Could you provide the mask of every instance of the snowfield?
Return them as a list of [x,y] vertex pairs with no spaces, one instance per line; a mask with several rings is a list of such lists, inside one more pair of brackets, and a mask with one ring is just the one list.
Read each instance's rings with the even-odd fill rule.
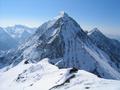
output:
[[[87,90],[85,89],[94,90],[107,90],[105,89],[114,90],[120,90],[120,81],[114,80],[110,80],[99,78],[95,75],[90,73],[83,70],[79,70],[71,68],[65,69],[57,69],[59,68],[49,63],[47,58],[45,59],[36,64],[24,64],[24,62],[22,62],[18,65],[12,68],[7,71],[0,71],[0,90]],[[25,61],[24,59],[23,61]]]

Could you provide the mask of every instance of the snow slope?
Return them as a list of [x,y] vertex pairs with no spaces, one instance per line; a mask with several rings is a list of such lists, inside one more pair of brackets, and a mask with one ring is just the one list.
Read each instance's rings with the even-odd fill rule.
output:
[[49,63],[49,59],[46,58],[42,60],[39,63],[35,64],[24,64],[24,60],[16,66],[12,68],[5,72],[1,71],[0,72],[0,90],[84,90],[88,89],[93,90],[107,90],[105,89],[114,90],[119,90],[120,88],[120,81],[112,80],[108,80],[99,78],[95,75],[90,73],[83,70],[78,70],[73,68],[59,69],[55,66]]

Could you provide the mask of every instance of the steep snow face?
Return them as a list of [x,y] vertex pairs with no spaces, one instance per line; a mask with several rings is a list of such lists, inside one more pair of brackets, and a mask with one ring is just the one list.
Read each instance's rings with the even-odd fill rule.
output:
[[[62,68],[67,67],[74,67],[84,69],[90,71],[94,70],[95,66],[93,60],[93,59],[85,50],[82,46],[84,46],[84,43],[82,42],[87,42],[86,39],[87,39],[87,35],[85,34],[77,23],[65,13],[64,12],[61,16],[61,13],[58,17],[51,21],[49,21],[41,26],[37,31],[35,35],[25,44],[18,49],[22,50],[20,49],[24,50],[23,53],[23,57],[26,58],[31,61],[34,62],[41,59],[46,57],[52,59],[58,59],[58,60],[50,60],[51,63],[53,63]],[[88,63],[87,63],[90,59],[92,61]],[[61,61],[58,61],[59,59]],[[90,63],[91,65],[91,66],[89,65]],[[60,59],[57,58],[62,58]],[[84,62],[84,66],[83,64]]]
[[0,90],[84,90],[88,89],[95,90],[106,90],[106,88],[110,90],[119,90],[120,88],[120,81],[112,80],[108,80],[99,78],[95,75],[90,73],[83,70],[78,70],[74,68],[60,69],[57,67],[49,63],[49,59],[46,58],[42,60],[39,63],[35,64],[24,64],[24,60],[16,66],[12,68],[5,72],[1,71],[0,72]]
[[[40,52],[38,52],[39,56],[39,59],[37,57],[37,60],[39,60],[41,59],[46,57],[54,59],[56,58],[60,58],[63,57],[66,50],[64,49],[68,47],[68,43],[71,43],[72,38],[76,38],[78,33],[78,35],[82,35],[81,38],[85,38],[84,34],[85,34],[81,29],[79,25],[71,18],[66,14],[67,15],[62,15],[62,16],[56,19],[56,18],[53,20],[49,21],[41,26],[34,35],[27,43],[26,41],[26,44],[21,46],[19,49],[23,49],[24,51],[25,57],[28,56],[29,59],[29,56],[33,56],[31,55],[29,55],[33,53],[31,53],[29,54],[29,50],[33,49],[32,50],[33,52],[38,51]],[[26,52],[28,52],[28,55],[27,54],[26,56]],[[27,46],[28,48],[24,50]],[[73,41],[72,43],[74,43]]]
[[0,27],[0,50],[6,50],[16,47],[17,42],[8,34],[4,31],[4,29]]
[[[20,49],[22,48],[23,49],[27,47],[30,47],[24,51],[26,53],[31,47],[38,51],[38,50],[40,51],[39,53],[40,59],[43,58],[48,57],[54,59],[64,57],[65,59],[68,51],[67,48],[72,50],[72,47],[76,47],[74,46],[70,46],[70,44],[75,42],[78,36],[79,36],[80,39],[82,39],[86,38],[86,35],[85,34],[77,23],[71,18],[66,14],[64,13],[66,15],[62,15],[58,16],[60,18],[56,18],[53,20],[49,21],[41,26],[30,40],[24,45],[20,47]],[[40,52],[41,52],[42,55],[40,55]],[[31,46],[29,45],[30,43],[31,45]],[[25,56],[27,56],[26,54]]]
[[[112,39],[111,39],[107,37],[103,34],[96,28],[92,30],[88,33],[88,35],[96,46],[108,54],[112,61],[112,63],[109,63],[113,66],[111,67],[116,67],[116,71],[117,69],[120,73],[120,42],[116,40]],[[116,65],[111,64],[113,63]]]
[[5,30],[10,36],[16,40],[21,42],[25,40],[23,39],[25,39],[31,35],[35,32],[36,28],[31,28],[21,25],[14,25],[16,26],[6,27]]
[[[34,35],[30,37],[28,41],[26,41],[26,43],[21,45],[15,52],[15,55],[12,55],[11,58],[7,58],[8,60],[12,60],[8,63],[12,63],[13,66],[17,65],[19,63],[23,60],[25,59],[26,61],[24,62],[32,63],[30,62],[36,63],[45,58],[49,58],[49,62],[53,64],[54,64],[60,68],[69,68],[74,67],[78,69],[81,69],[86,70],[100,76],[101,77],[115,79],[120,79],[120,73],[110,66],[109,62],[111,62],[111,61],[108,55],[95,46],[91,41],[87,35],[81,28],[77,23],[77,22],[70,17],[65,13],[63,13],[56,17],[52,20],[45,23],[41,26],[38,29]],[[11,53],[8,54],[11,55]],[[6,60],[5,58],[4,62]]]

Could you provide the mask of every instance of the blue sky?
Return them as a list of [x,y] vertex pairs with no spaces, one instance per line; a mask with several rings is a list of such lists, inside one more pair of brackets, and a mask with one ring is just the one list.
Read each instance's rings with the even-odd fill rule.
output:
[[12,25],[16,24],[20,24],[27,25],[32,27],[36,27],[41,25],[44,22],[48,20],[53,18],[53,17],[57,16],[60,11],[64,11],[68,13],[71,16],[80,24],[83,29],[88,30],[93,29],[91,28],[97,27],[106,33],[110,33],[120,35],[120,0],[0,0],[0,26],[4,26],[3,27]]

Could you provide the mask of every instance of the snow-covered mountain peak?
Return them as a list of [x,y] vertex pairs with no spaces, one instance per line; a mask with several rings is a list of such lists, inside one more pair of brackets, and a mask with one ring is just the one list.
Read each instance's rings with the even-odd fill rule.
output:
[[95,34],[102,34],[102,32],[97,28],[93,28],[92,30],[88,32],[88,35]]
[[59,14],[59,16],[64,17],[68,17],[68,15],[65,11],[61,11]]
[[112,61],[114,61],[114,62],[116,65],[118,69],[117,69],[120,73],[120,67],[119,69],[120,65],[120,52],[119,54],[120,50],[120,42],[116,40],[112,39],[109,38],[99,31],[97,30],[93,31],[92,33],[88,33],[89,39],[90,37],[92,41],[95,45],[106,53],[108,54]]
[[[113,68],[107,63],[106,64],[107,59],[106,55],[95,46],[93,44],[87,35],[81,28],[80,26],[72,17],[64,15],[64,17],[60,17],[57,19],[52,20],[45,23],[41,26],[39,27],[37,31],[33,36],[33,37],[29,39],[26,43],[19,48],[19,49],[23,51],[22,56],[25,59],[29,60],[29,62],[37,62],[45,58],[49,58],[51,63],[56,65],[60,68],[65,68],[74,67],[78,69],[81,69],[89,71],[101,76],[101,77],[118,79],[120,78],[118,72],[115,72]],[[106,68],[111,70],[114,74],[110,72],[107,71]],[[96,63],[98,64],[96,67]],[[102,74],[103,72],[104,74],[104,75]],[[115,73],[116,75],[116,76],[114,75]],[[101,56],[102,54],[102,58]],[[101,71],[102,70],[104,71]]]
[[97,28],[93,28],[92,31],[95,32],[99,32],[101,31]]
[[[16,57],[14,54],[13,57],[15,57],[11,59],[12,66],[14,66],[18,64],[23,60],[26,60],[25,63],[36,63],[40,61],[45,58],[49,58],[49,62],[59,67],[60,68],[69,68],[74,67],[78,69],[82,69],[96,74],[97,75],[101,76],[100,77],[116,79],[120,79],[119,73],[107,63],[109,61],[110,63],[110,60],[106,54],[99,49],[92,43],[90,39],[87,35],[81,28],[79,24],[71,17],[70,17],[64,13],[63,14],[64,17],[59,17],[58,19],[54,19],[45,23],[38,28],[35,34],[29,38],[26,42],[21,45],[16,52]],[[9,57],[8,60],[10,60]],[[110,71],[112,72],[107,72]]]
[[81,32],[82,35],[84,32],[76,21],[66,13],[62,11],[58,16],[51,20],[45,23],[39,27],[36,33],[37,33],[37,35],[41,36],[42,33],[44,33],[48,36],[50,36],[51,33],[53,37],[54,35],[59,33],[60,34],[61,33],[66,35],[62,35],[65,36],[70,36],[71,34],[71,38],[72,37],[78,33],[79,32]]
[[56,18],[56,20],[61,18],[66,20],[69,19],[69,16],[66,12],[62,11],[60,12],[59,12],[58,16],[54,17],[55,20]]
[[[95,28],[87,34],[73,18],[69,16],[64,12],[61,12],[58,18],[49,21],[40,26],[34,34],[28,39],[23,42],[18,48],[4,52],[0,51],[0,90],[36,90],[84,90],[88,89],[93,90],[102,90],[107,88],[105,87],[107,86],[109,90],[119,90],[120,86],[120,81],[107,80],[98,78],[96,75],[103,78],[120,80],[120,46],[119,48],[120,43],[117,42],[109,39],[104,36],[97,28]],[[10,41],[9,37],[6,35],[1,34],[2,31],[7,32],[9,32],[7,34],[18,36],[20,35],[21,37],[26,36],[26,33],[33,32],[29,28],[19,25],[15,25],[14,27],[10,27],[6,29],[6,31],[2,30],[2,28],[0,28],[0,41],[1,39],[1,38],[7,36],[7,37],[6,41],[9,43],[2,45],[7,45],[11,44],[8,41]],[[93,73],[97,75],[90,74]],[[2,46],[1,41],[0,43]],[[90,72],[92,73],[87,73]]]
[[99,39],[104,40],[109,38],[105,36],[99,29],[95,28],[93,29],[89,32],[88,31],[88,36],[93,37],[94,37],[98,40]]

